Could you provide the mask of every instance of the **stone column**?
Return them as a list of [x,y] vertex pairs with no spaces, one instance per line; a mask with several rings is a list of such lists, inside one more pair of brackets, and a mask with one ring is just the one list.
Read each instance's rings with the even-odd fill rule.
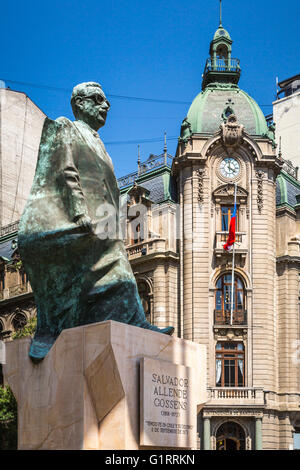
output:
[[262,417],[256,417],[255,420],[255,450],[262,450]]
[[203,450],[211,450],[210,440],[211,438],[211,433],[210,418],[206,417],[203,420],[204,423],[203,428]]

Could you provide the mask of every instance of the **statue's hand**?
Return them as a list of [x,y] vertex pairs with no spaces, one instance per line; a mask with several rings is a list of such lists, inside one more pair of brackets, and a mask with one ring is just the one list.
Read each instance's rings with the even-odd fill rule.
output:
[[84,230],[87,231],[92,232],[92,221],[89,216],[85,215],[82,215],[77,218],[76,217],[75,223]]

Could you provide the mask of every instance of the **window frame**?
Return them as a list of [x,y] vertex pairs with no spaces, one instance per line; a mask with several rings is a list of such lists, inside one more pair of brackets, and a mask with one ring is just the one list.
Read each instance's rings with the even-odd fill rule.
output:
[[[230,319],[231,309],[231,299],[232,277],[232,273],[227,272],[221,275],[218,279],[216,283],[215,294],[215,323],[228,324]],[[247,324],[246,311],[247,313],[246,303],[247,299],[245,285],[242,278],[238,275],[235,274],[234,281],[233,323],[234,324]],[[240,297],[240,293],[242,297],[242,308],[238,308]],[[221,308],[219,308],[218,298],[220,293],[221,299]],[[226,294],[230,295],[229,296],[228,302],[225,298]],[[230,278],[227,282],[226,280],[227,275]],[[221,321],[216,319],[221,316]],[[239,321],[241,316],[242,314],[242,321]],[[221,281],[221,287],[218,286]]]
[[[229,233],[229,230],[231,218],[234,211],[234,205],[230,204],[221,204],[220,216],[221,218],[221,231],[225,233]],[[237,205],[236,224],[236,232],[239,232],[239,206]],[[228,226],[228,229],[227,230],[223,228],[223,215],[224,215],[228,218],[227,222]],[[227,213],[225,214],[223,214],[223,209],[227,209]]]
[[[246,356],[245,351],[245,346],[244,342],[238,341],[235,342],[231,341],[217,341],[215,349],[215,355],[216,377],[215,383],[217,388],[241,388],[245,387],[245,375],[246,367],[245,360]],[[243,360],[242,383],[240,383],[239,378],[239,361]],[[228,367],[228,373],[229,375],[233,374],[234,376],[234,383],[230,379],[232,377],[229,377],[229,382],[226,384],[226,371],[225,367]],[[218,361],[221,361],[221,372],[219,380],[218,379],[217,371],[218,367]],[[225,365],[225,361],[234,362],[234,374],[232,373],[232,364]],[[224,345],[235,345],[235,348],[224,347]],[[242,345],[242,349],[238,349],[238,345]],[[221,345],[221,348],[218,348],[218,345]]]

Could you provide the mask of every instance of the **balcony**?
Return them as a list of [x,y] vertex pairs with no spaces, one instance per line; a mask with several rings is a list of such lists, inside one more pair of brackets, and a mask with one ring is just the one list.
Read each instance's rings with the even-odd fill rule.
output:
[[235,58],[223,59],[215,59],[208,58],[206,64],[205,68],[204,73],[205,74],[209,72],[240,72],[240,60]]
[[[214,322],[215,326],[219,326],[230,325],[231,327],[231,313],[230,311],[226,311],[224,312],[215,310],[214,315]],[[247,311],[246,311],[240,310],[242,311],[234,311],[233,314],[233,318],[232,325],[235,326],[246,326],[247,324]]]
[[216,387],[212,388],[208,388],[208,400],[206,404],[208,406],[261,406],[265,406],[264,391],[262,388],[223,388]]
[[10,299],[23,294],[31,293],[32,291],[29,281],[25,284],[20,284],[13,286],[11,286],[0,291],[0,301]]
[[[248,235],[244,232],[237,232],[236,234],[235,253],[245,259],[248,253]],[[223,248],[223,246],[227,241],[229,233],[227,232],[216,232],[215,241],[215,247],[214,249],[216,257],[219,258],[223,255],[229,254]]]
[[166,251],[166,240],[164,239],[154,239],[142,242],[141,242],[134,245],[127,246],[127,251],[128,257],[130,261],[147,255],[164,252]]
[[241,72],[240,63],[239,59],[234,58],[222,59],[214,58],[216,59],[209,58],[206,63],[203,75],[203,79],[202,88],[203,90],[209,83],[218,82],[238,84]]

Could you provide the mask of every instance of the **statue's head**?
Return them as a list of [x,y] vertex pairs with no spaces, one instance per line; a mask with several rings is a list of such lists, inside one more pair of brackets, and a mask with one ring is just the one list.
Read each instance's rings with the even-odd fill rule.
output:
[[71,98],[71,104],[76,120],[81,120],[85,122],[96,131],[105,124],[107,113],[110,107],[110,105],[100,85],[94,82],[87,82],[85,83],[81,83],[74,87]]

